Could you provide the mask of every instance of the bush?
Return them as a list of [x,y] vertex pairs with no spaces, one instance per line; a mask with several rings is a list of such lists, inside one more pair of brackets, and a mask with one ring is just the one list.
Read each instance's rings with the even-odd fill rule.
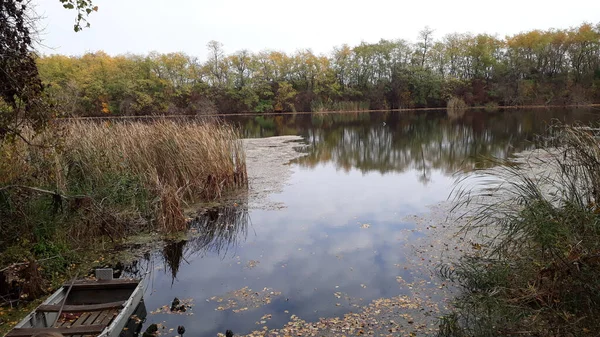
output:
[[461,201],[458,208],[463,210],[462,219],[468,221],[465,230],[468,235],[479,235],[485,249],[464,257],[454,266],[442,270],[443,275],[456,281],[463,288],[463,294],[456,299],[454,313],[443,319],[440,336],[485,336],[518,334],[528,336],[579,336],[600,330],[600,205],[600,147],[594,129],[558,125],[548,140],[552,146],[545,150],[537,150],[529,156],[491,170],[480,171],[462,183],[473,180],[489,182],[483,187],[459,189],[455,196]]

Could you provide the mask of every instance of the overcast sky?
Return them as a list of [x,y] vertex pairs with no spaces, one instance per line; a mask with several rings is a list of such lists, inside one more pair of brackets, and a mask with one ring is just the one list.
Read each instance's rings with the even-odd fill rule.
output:
[[93,0],[100,10],[89,17],[92,27],[79,33],[73,33],[74,12],[63,9],[59,0],[39,0],[37,11],[46,17],[42,22],[44,47],[40,48],[44,54],[55,53],[77,55],[90,51],[102,50],[112,55],[125,53],[170,52],[181,51],[205,59],[207,42],[214,39],[222,43],[227,54],[246,48],[254,52],[266,49],[293,52],[299,49],[310,48],[316,53],[329,53],[333,47],[346,43],[352,46],[364,41],[377,43],[381,38],[390,39],[402,38],[414,42],[419,31],[427,25],[435,30],[435,38],[454,32],[490,33],[500,36],[535,29],[566,28],[586,22],[600,23],[600,0],[545,1],[523,0],[486,1],[478,0],[403,0],[305,0],[301,1],[269,0]]

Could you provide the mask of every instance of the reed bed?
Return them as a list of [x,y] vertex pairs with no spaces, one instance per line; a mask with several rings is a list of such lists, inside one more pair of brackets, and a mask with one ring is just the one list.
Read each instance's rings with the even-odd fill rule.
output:
[[185,202],[219,199],[228,191],[244,186],[247,182],[244,152],[237,134],[232,128],[217,124],[177,123],[164,121],[149,124],[143,123],[119,123],[108,126],[104,124],[76,123],[69,127],[65,146],[69,149],[64,158],[68,166],[82,168],[86,175],[82,179],[102,180],[107,176],[130,174],[139,178],[154,200],[158,225],[164,231],[181,230],[185,224],[181,210]]
[[[133,231],[148,229],[170,232],[186,230],[186,219],[182,211],[186,204],[217,199],[239,188],[247,188],[247,180],[244,151],[237,133],[232,127],[216,123],[203,123],[184,121],[131,122],[90,122],[81,121],[65,124],[36,138],[37,147],[21,142],[0,145],[0,227],[13,229],[16,237],[30,238],[34,242],[49,238],[50,234],[65,228],[74,240],[100,236],[121,237]],[[40,226],[44,227],[45,238],[38,237]],[[0,247],[6,246],[8,242],[1,242]]]

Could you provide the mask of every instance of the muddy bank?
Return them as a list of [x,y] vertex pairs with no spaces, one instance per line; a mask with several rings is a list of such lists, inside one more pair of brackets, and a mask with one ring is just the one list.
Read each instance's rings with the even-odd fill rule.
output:
[[281,136],[267,138],[245,139],[243,141],[244,148],[246,152],[246,157],[249,186],[249,209],[264,209],[271,210],[284,208],[285,204],[271,200],[270,195],[274,193],[280,193],[291,175],[292,171],[289,164],[292,161],[307,154],[302,152],[306,147],[301,136]]

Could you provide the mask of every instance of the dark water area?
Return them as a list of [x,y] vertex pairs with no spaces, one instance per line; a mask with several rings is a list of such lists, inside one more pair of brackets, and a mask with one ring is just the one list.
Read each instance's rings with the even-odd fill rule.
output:
[[[524,111],[513,110],[504,112],[468,112],[463,116],[448,117],[447,112],[310,114],[271,116],[240,116],[224,118],[224,122],[236,124],[246,138],[254,138],[287,135],[302,135],[308,145],[307,156],[290,163],[293,174],[281,193],[271,195],[271,199],[287,205],[281,210],[247,209],[247,200],[241,198],[224,207],[206,211],[193,221],[189,240],[166,243],[162,248],[148,253],[126,269],[131,276],[148,273],[145,300],[148,313],[145,325],[160,323],[166,325],[164,336],[176,336],[178,324],[186,327],[186,336],[213,336],[229,328],[238,334],[245,334],[263,327],[276,328],[283,326],[293,314],[309,322],[354,312],[375,299],[411,294],[416,290],[398,283],[399,276],[408,283],[424,279],[425,289],[431,289],[431,300],[441,302],[445,299],[435,294],[439,281],[429,268],[419,268],[411,243],[423,234],[417,231],[412,216],[428,214],[433,206],[447,199],[461,170],[468,170],[486,165],[485,157],[507,158],[514,153],[535,148],[536,134],[542,134],[554,119],[570,122],[598,120],[599,115],[589,110],[540,110]],[[175,315],[161,308],[170,305],[174,297],[191,301],[192,309]],[[231,292],[236,292],[235,303],[230,301]]]

